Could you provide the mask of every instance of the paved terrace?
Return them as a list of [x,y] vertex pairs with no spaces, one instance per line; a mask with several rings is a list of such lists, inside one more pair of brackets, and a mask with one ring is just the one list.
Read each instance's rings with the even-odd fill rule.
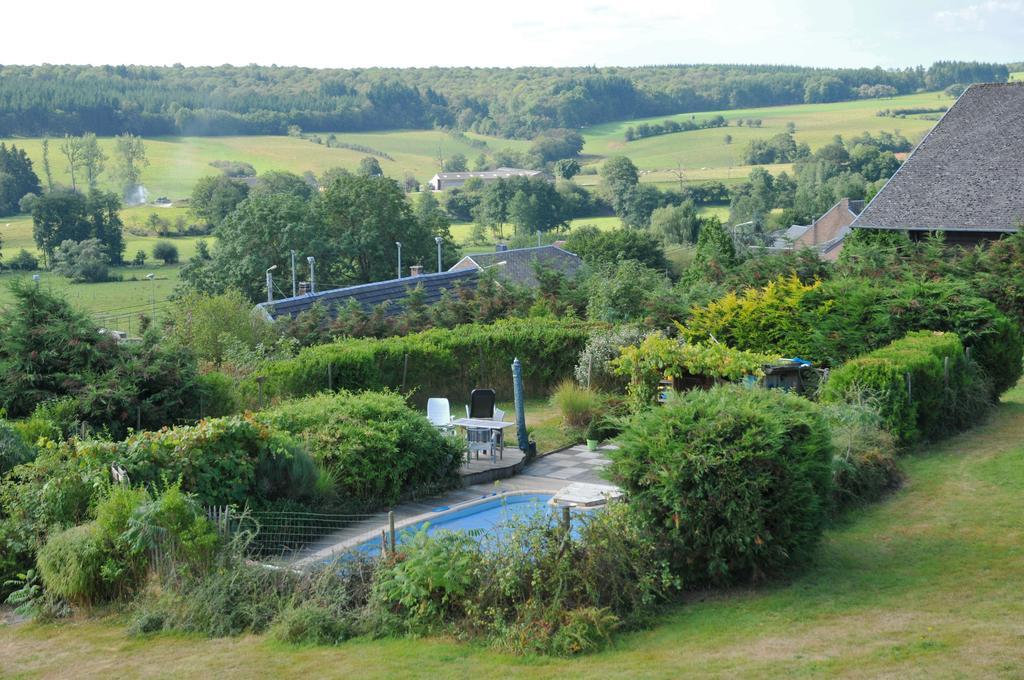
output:
[[[593,453],[582,444],[536,458],[531,464],[524,466],[524,455],[518,448],[505,448],[504,457],[496,462],[483,458],[464,464],[460,474],[468,485],[427,499],[403,503],[393,509],[396,524],[422,516],[443,511],[458,505],[503,493],[519,491],[526,492],[555,493],[572,483],[610,484],[600,476],[601,469],[609,463],[605,453],[616,447],[605,444]],[[305,550],[291,563],[295,566],[303,567],[327,560],[344,551],[360,538],[369,535],[377,536],[388,524],[388,511],[382,511],[350,525],[325,537]]]

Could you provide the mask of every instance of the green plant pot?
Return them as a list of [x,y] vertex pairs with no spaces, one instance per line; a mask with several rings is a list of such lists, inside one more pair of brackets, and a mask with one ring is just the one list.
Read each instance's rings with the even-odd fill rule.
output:
[[600,441],[595,439],[587,439],[586,442],[587,449],[590,451],[597,451]]

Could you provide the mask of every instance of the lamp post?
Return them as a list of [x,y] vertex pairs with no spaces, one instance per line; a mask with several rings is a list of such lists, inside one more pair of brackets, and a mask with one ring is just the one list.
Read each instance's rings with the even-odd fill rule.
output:
[[315,266],[315,258],[312,256],[308,256],[307,261],[309,266],[310,274],[310,293],[316,293]]
[[273,285],[272,272],[277,269],[277,265],[273,265],[267,269],[265,273],[266,277],[267,297],[267,302],[272,304],[273,300]]
[[151,313],[153,318],[153,323],[155,327],[156,321],[155,291],[155,274],[151,273],[146,275],[146,279],[152,282],[151,289],[151,305],[152,309]]
[[437,246],[437,271],[439,274],[442,270],[442,250],[443,238],[439,236],[435,236],[435,242]]
[[402,243],[396,240],[395,244],[397,248],[397,278],[400,279],[402,278],[402,258],[401,253],[402,247]]
[[297,297],[297,283],[296,260],[296,252],[294,249],[290,251],[291,272],[292,286],[292,297]]

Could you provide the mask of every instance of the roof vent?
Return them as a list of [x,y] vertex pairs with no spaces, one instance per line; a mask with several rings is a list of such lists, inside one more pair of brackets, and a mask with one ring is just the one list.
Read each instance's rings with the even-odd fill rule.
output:
[[410,268],[410,276],[413,277],[422,276],[422,269],[423,269],[422,265],[411,265]]

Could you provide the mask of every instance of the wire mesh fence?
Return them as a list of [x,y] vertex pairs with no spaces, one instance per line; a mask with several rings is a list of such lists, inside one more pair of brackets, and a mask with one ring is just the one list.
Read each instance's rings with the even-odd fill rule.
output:
[[365,533],[388,529],[388,513],[368,514],[336,514],[299,511],[265,511],[239,510],[229,506],[207,507],[207,516],[218,528],[219,532],[226,537],[234,537],[240,534],[246,534],[246,552],[254,559],[286,563],[294,562],[322,550],[338,552],[337,547]]

